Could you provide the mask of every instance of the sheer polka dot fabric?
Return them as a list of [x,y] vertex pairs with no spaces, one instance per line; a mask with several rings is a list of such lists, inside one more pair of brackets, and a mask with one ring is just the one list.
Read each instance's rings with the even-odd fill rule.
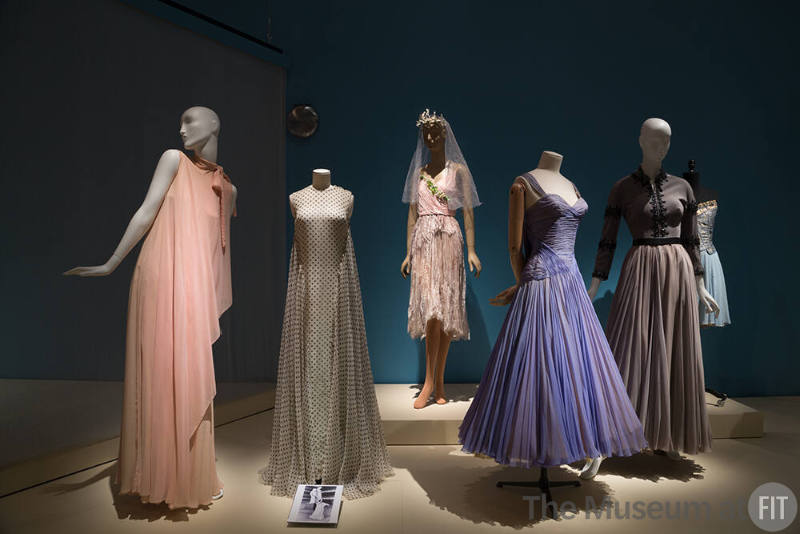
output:
[[375,493],[384,477],[392,475],[375,394],[367,345],[359,280],[350,229],[353,194],[335,185],[322,190],[309,186],[290,195],[290,202],[295,214],[295,231],[290,263],[281,345],[272,436],[272,452],[268,465],[259,472],[262,482],[271,486],[272,495],[294,496],[297,484],[313,483],[320,478],[323,484],[343,484],[345,498],[358,498]]

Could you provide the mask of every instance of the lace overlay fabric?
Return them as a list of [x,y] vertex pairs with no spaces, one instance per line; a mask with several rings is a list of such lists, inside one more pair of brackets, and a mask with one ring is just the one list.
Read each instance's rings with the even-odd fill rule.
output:
[[[463,252],[464,242],[458,221],[453,217],[447,201],[438,200],[427,187],[420,187],[417,192],[418,217],[412,237],[411,252],[411,284],[408,313],[408,333],[413,338],[424,338],[427,321],[435,318],[441,321],[443,330],[452,340],[469,339],[470,335],[466,312],[466,281]],[[450,184],[453,174],[448,166],[437,183]]]

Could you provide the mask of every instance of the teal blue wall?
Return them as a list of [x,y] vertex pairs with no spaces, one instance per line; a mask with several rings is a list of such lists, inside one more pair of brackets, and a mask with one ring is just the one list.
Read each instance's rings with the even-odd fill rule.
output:
[[[477,209],[477,250],[485,268],[482,277],[468,283],[468,313],[474,339],[453,344],[445,378],[453,382],[478,380],[507,310],[488,305],[488,299],[513,281],[506,250],[507,191],[515,176],[534,167],[543,148],[564,154],[563,172],[576,183],[591,206],[578,234],[576,255],[587,282],[591,272],[607,193],[614,181],[636,168],[639,161],[638,130],[643,118],[658,115],[671,123],[674,141],[664,166],[672,173],[683,173],[688,159],[695,158],[707,185],[722,192],[716,242],[726,271],[733,326],[703,334],[706,384],[734,395],[800,394],[800,353],[797,333],[799,293],[795,280],[797,245],[793,236],[798,181],[794,155],[797,138],[797,43],[793,26],[797,16],[776,3],[718,3],[631,1],[609,3],[581,2],[271,2],[275,41],[290,56],[286,104],[310,103],[321,113],[320,132],[310,140],[288,140],[287,177],[289,191],[308,185],[312,167],[331,167],[335,182],[354,191],[356,202],[352,228],[361,277],[367,328],[375,379],[379,382],[412,382],[422,378],[421,347],[406,335],[408,283],[398,275],[404,252],[406,206],[400,203],[403,181],[414,146],[416,115],[427,106],[447,114],[473,173],[484,205]],[[630,236],[623,228],[611,278],[602,286],[597,309],[604,321]]]

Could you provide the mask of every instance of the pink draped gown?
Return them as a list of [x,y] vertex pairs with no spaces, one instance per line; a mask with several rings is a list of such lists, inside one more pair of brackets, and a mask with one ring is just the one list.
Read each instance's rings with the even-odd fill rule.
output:
[[214,444],[213,403],[215,388],[212,345],[220,335],[219,316],[232,304],[229,227],[232,186],[220,167],[213,171],[205,170],[182,152],[177,172],[141,249],[130,287],[127,328],[123,411],[117,479],[122,494],[138,494],[143,502],[156,503],[166,502],[170,508],[193,508],[208,504],[223,486],[216,473]]

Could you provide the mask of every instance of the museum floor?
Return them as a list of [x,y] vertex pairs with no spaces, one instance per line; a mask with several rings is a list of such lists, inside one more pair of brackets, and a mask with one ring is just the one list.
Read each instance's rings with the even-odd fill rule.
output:
[[[576,504],[579,516],[569,519],[542,518],[538,507],[530,518],[527,496],[539,493],[526,488],[495,488],[495,481],[536,478],[539,472],[501,467],[492,461],[462,454],[456,446],[390,446],[395,476],[384,482],[382,491],[369,498],[343,503],[338,530],[342,532],[422,533],[454,533],[506,531],[622,533],[697,532],[760,532],[747,517],[723,518],[727,504],[747,498],[758,485],[774,480],[788,485],[800,496],[800,397],[765,397],[738,399],[765,413],[765,434],[762,438],[714,440],[714,452],[673,462],[662,456],[642,455],[629,459],[606,460],[597,478],[577,488],[555,488],[553,497],[562,504],[566,499]],[[266,487],[257,482],[256,471],[265,464],[272,419],[272,410],[221,425],[216,433],[219,474],[226,485],[224,498],[207,508],[190,513],[140,504],[136,498],[115,496],[110,478],[114,465],[113,461],[0,499],[0,533],[102,533],[131,532],[254,533],[284,530],[291,500],[270,496]],[[639,501],[674,506],[678,503],[708,503],[709,517],[635,520],[615,518],[625,514],[625,505]],[[551,480],[574,478],[574,472],[566,468],[551,469]],[[611,518],[599,507],[606,496],[618,504],[610,509]],[[800,532],[800,520],[783,532]],[[596,510],[587,519],[587,503]]]

